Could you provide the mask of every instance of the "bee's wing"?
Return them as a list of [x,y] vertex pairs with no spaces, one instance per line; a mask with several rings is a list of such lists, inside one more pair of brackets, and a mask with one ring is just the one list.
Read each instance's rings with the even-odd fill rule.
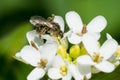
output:
[[46,19],[40,16],[35,15],[37,16],[33,16],[29,19],[31,20],[35,20],[46,21]]

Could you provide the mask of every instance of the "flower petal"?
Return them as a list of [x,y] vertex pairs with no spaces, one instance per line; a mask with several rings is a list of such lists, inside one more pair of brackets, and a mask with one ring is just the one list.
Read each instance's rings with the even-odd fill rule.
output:
[[118,43],[113,39],[109,39],[105,41],[103,45],[102,45],[100,49],[100,54],[105,58],[103,59],[107,59],[111,57],[117,49],[118,47]]
[[16,57],[21,58],[21,53],[19,52],[18,51],[15,55]]
[[91,77],[91,66],[82,65],[78,65],[78,68],[81,74],[81,75],[86,76],[87,79],[90,79]]
[[99,34],[101,33],[99,33],[87,32],[87,34],[91,35],[93,37],[97,40],[99,40],[101,35]]
[[91,69],[91,71],[93,74],[98,73],[101,71],[96,68],[97,67],[92,66]]
[[98,16],[94,18],[87,26],[87,30],[90,32],[100,32],[106,27],[107,23],[106,19],[102,16]]
[[51,66],[59,68],[59,66],[64,65],[65,65],[65,63],[60,55],[56,55],[54,59],[53,65]]
[[39,61],[41,57],[39,51],[38,51],[34,48],[31,46],[27,46],[23,47],[23,48],[20,53],[21,53],[21,58],[25,60],[27,62],[33,66],[37,66],[38,62]]
[[43,69],[39,68],[34,68],[36,69],[33,69],[31,73],[27,76],[27,80],[38,80],[42,78],[45,74],[45,71]]
[[32,45],[31,42],[32,40],[34,42],[37,47],[42,45],[43,44],[43,40],[39,38],[39,35],[35,32],[37,31],[33,30],[28,32],[27,31],[26,36],[28,41],[30,45]]
[[43,45],[40,49],[41,56],[42,58],[47,60],[48,62],[46,66],[47,67],[49,67],[51,65],[57,51],[57,46],[59,45],[55,44],[52,44],[54,43],[48,44],[47,43]]
[[54,18],[54,22],[58,23],[60,25],[60,29],[64,32],[64,21],[62,17],[60,16],[55,16]]
[[61,79],[64,80],[71,80],[72,76],[70,72],[69,71],[68,69],[67,75],[66,75]]
[[78,64],[85,65],[93,65],[94,63],[91,58],[91,57],[87,55],[84,55],[77,58],[77,60]]
[[41,38],[46,40],[46,43],[57,43],[57,40],[53,37],[52,37],[49,35],[41,35]]
[[67,23],[69,28],[74,32],[81,33],[83,25],[82,21],[79,15],[79,14],[74,11],[68,11],[70,12],[66,13],[66,17],[65,15],[66,21]]
[[73,33],[72,32],[69,36],[68,34],[68,39],[70,43],[74,44],[78,44],[82,41],[82,37],[79,36]]
[[110,34],[106,33],[107,39],[112,39],[112,36]]
[[108,73],[112,72],[115,68],[115,66],[111,63],[107,61],[104,61],[100,62],[100,63],[95,65],[95,67],[101,71]]
[[94,52],[98,52],[98,43],[96,39],[90,35],[86,34],[83,36],[83,43],[86,49],[91,56],[93,56]]
[[72,75],[75,80],[83,80],[83,77],[80,73],[77,67],[75,66],[77,65],[69,64],[69,69]]
[[62,74],[61,76],[59,68],[50,68],[48,71],[48,76],[52,79],[58,79],[62,78]]

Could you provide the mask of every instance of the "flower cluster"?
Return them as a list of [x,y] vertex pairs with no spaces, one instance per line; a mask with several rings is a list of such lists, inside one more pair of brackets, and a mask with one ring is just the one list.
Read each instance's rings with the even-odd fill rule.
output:
[[30,44],[23,47],[20,52],[16,53],[16,55],[15,56],[24,62],[29,64],[35,68],[31,71],[31,73],[27,76],[27,80],[38,80],[44,77],[44,75],[48,75],[49,78],[53,80],[59,80],[57,79],[68,80],[74,79],[77,80],[87,80],[91,78],[92,74],[98,73],[101,72],[109,73],[113,71],[120,63],[120,48],[116,40],[112,38],[111,34],[106,33],[107,40],[101,45],[99,41],[100,37],[100,32],[106,27],[107,23],[106,19],[102,16],[100,15],[96,17],[87,25],[83,24],[79,14],[74,11],[68,11],[65,16],[66,22],[69,28],[69,30],[68,31],[64,31],[64,21],[62,17],[60,16],[55,15],[54,20],[54,22],[58,23],[62,32],[64,32],[62,38],[60,39],[47,33],[40,36],[35,30],[29,31],[26,35],[29,43]]

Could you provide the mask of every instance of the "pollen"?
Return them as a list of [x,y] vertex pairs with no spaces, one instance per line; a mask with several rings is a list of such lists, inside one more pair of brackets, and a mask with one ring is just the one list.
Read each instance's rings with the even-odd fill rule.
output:
[[103,59],[103,57],[98,53],[94,52],[93,59],[94,62],[98,63],[102,61]]
[[60,65],[60,72],[64,77],[67,73],[67,69],[66,65],[62,65],[61,67]]
[[40,59],[40,61],[38,63],[38,67],[43,68],[45,68],[47,63],[49,62],[45,59]]

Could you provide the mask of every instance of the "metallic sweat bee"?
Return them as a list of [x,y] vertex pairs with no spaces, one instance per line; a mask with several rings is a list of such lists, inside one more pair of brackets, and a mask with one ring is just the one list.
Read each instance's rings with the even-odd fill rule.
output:
[[50,17],[47,19],[44,18],[40,16],[32,16],[30,20],[30,22],[34,27],[35,25],[36,31],[40,36],[44,34],[51,34],[49,35],[61,38],[63,37],[63,33],[60,29],[60,28],[59,24],[53,21],[54,17],[55,16]]

